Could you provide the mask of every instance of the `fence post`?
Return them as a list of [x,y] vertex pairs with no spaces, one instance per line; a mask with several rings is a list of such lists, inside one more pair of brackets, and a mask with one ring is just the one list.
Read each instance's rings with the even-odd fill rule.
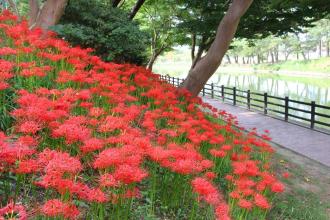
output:
[[233,87],[233,105],[236,105],[236,87]]
[[315,107],[315,101],[312,101],[311,104],[311,125],[310,125],[312,129],[314,129],[315,121],[315,109],[316,105]]
[[250,103],[251,99],[251,94],[249,89],[247,92],[247,106],[250,111],[251,105]]
[[214,96],[214,84],[212,81],[211,86],[211,97],[213,100]]
[[264,93],[264,114],[267,114],[268,112],[267,107],[268,109],[268,94],[266,93]]
[[289,114],[288,116],[289,112],[289,99],[287,95],[285,98],[285,121],[288,121]]
[[222,85],[221,88],[221,94],[223,102],[224,102],[225,98],[224,89],[224,85]]

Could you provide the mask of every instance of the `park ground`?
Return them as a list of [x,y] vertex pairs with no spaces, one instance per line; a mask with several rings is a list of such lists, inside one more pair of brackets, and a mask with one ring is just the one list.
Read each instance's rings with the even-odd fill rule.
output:
[[274,202],[275,206],[272,210],[267,219],[276,220],[326,220],[330,219],[330,168],[320,164],[310,159],[278,146],[274,145],[276,153],[272,161],[273,167],[278,175],[288,172],[291,176],[288,178],[282,178],[283,183],[286,185],[286,192],[278,196]]

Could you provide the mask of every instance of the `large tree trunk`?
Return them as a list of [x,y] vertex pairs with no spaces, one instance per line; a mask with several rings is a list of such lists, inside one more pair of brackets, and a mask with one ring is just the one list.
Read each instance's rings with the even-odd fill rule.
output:
[[38,1],[36,0],[30,0],[30,28],[40,27],[41,28],[45,31],[49,29],[49,27],[50,27],[57,24],[63,14],[68,1],[69,0],[47,0],[43,5],[41,9],[38,6]]
[[250,6],[254,0],[233,0],[227,12],[220,23],[217,31],[215,39],[209,49],[206,55],[196,63],[196,65],[190,70],[188,75],[183,84],[183,88],[185,88],[190,91],[193,96],[197,96],[204,86],[210,77],[213,75],[220,65],[224,56],[227,51],[232,40],[236,32],[240,19],[245,13]]
[[145,0],[137,0],[136,4],[134,6],[131,11],[129,15],[129,19],[132,20],[133,20],[133,19],[142,6],[144,4]]

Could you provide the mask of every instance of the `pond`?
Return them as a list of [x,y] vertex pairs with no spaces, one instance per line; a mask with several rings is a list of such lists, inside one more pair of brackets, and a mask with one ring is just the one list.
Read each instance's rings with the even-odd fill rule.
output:
[[[245,71],[238,72],[237,70],[233,71],[232,70],[228,71],[228,68],[220,68],[218,72],[212,76],[208,82],[219,86],[223,85],[227,87],[235,87],[240,90],[262,93],[267,93],[269,95],[283,98],[287,96],[292,100],[310,103],[314,100],[318,105],[330,106],[330,77],[324,76],[306,76],[272,73],[254,73],[252,69],[251,72]],[[168,65],[164,66],[160,65],[155,67],[155,72],[163,73],[181,78],[185,78],[188,72],[187,69],[175,68],[175,65]],[[292,109],[290,109],[289,114],[305,118],[310,119],[310,113],[299,112]],[[311,105],[303,105],[296,103],[290,103],[290,107],[297,108],[307,111],[311,110]],[[316,115],[315,120],[321,122],[330,124],[330,119]],[[330,115],[330,110],[321,108],[316,108],[316,112],[322,114]],[[277,104],[284,105],[284,100],[270,99],[269,101]],[[279,111],[284,112],[283,108],[276,106],[270,106],[270,108]],[[316,127],[325,128],[326,127],[316,123]],[[280,115],[276,112],[276,116],[284,117],[284,114]],[[295,119],[304,123],[309,123],[303,120]],[[254,103],[253,101],[250,103],[255,104],[262,105],[262,103]],[[243,96],[247,94],[239,94]],[[330,130],[329,126],[326,130]]]

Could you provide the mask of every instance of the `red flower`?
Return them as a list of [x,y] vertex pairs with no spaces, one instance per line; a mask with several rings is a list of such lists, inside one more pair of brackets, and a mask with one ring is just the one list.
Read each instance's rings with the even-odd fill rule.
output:
[[72,219],[76,219],[80,213],[76,206],[69,204],[63,202],[57,199],[52,199],[54,200],[48,200],[41,208],[41,212],[45,215],[49,217],[58,217],[63,216],[66,218]]
[[254,199],[255,204],[259,207],[263,209],[269,209],[271,207],[267,200],[263,195],[259,194],[255,194]]
[[12,202],[10,202],[10,203],[5,206],[6,207],[0,208],[0,219],[12,219],[23,220],[27,220],[27,213],[24,206],[23,205],[19,205],[15,204]]
[[253,203],[245,199],[240,199],[238,203],[238,206],[245,209],[251,210],[253,206]]
[[271,190],[276,193],[279,193],[284,191],[284,186],[283,184],[279,182],[276,182],[271,185]]

